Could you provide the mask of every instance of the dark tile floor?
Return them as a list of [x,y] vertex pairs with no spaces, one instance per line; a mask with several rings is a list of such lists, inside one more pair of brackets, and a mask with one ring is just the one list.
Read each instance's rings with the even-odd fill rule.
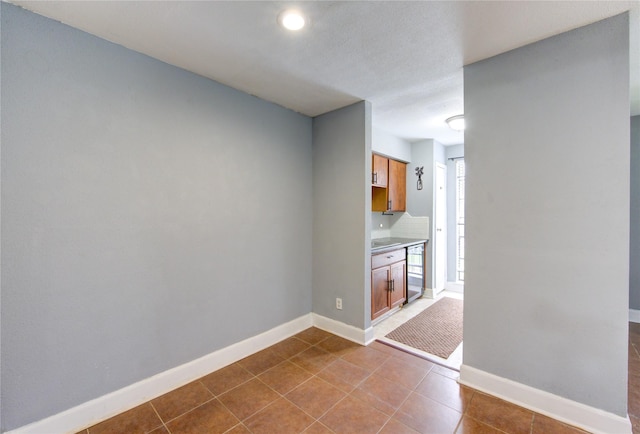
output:
[[[273,346],[81,432],[85,434],[108,433],[147,433],[160,434],[205,433],[351,433],[484,433],[584,433],[579,430],[512,404],[460,385],[456,381],[458,373],[377,342],[364,347],[315,328],[310,328]],[[640,382],[640,357],[634,361],[634,380]],[[633,414],[640,416],[640,400],[633,400]],[[640,345],[640,326],[632,336]]]

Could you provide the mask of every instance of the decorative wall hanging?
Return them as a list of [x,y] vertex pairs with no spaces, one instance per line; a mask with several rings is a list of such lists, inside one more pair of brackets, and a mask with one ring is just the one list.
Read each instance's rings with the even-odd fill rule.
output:
[[423,189],[423,185],[421,177],[423,174],[423,172],[424,166],[420,167],[416,167],[415,172],[416,170],[416,175],[418,176],[417,185],[417,190],[421,190]]

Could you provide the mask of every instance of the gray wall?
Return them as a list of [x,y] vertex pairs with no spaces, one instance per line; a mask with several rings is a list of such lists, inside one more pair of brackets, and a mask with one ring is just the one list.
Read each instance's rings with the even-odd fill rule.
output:
[[[433,180],[434,150],[435,142],[432,138],[411,143],[411,152],[412,158],[411,163],[407,167],[407,212],[415,217],[427,216],[431,217],[433,210]],[[423,190],[417,190],[416,186],[415,167],[425,166],[422,178],[423,182]]]
[[469,66],[464,68],[465,94],[465,158],[467,162],[467,251],[465,291],[464,364],[505,378],[622,416],[627,415],[627,326],[629,259],[629,75],[628,16],[622,15],[539,42]]
[[632,309],[640,310],[640,209],[640,116],[634,116],[631,120],[631,197],[630,204],[631,208],[630,219],[630,275],[629,279],[630,293],[629,307]]
[[[312,126],[311,119],[2,2],[1,230],[2,430],[13,429],[108,393],[311,312]],[[358,168],[364,180],[364,143]],[[363,192],[357,209],[364,215]]]
[[[435,141],[430,139],[415,142],[411,144],[412,157],[412,163],[407,166],[407,211],[411,216],[418,217],[429,217],[430,234],[434,234],[433,227],[433,199],[434,177],[434,151]],[[425,254],[427,266],[425,272],[425,286],[428,288],[433,288],[433,255],[432,249],[433,243],[431,239],[427,244]],[[422,179],[423,181],[423,190],[417,190],[416,185],[415,168],[420,166],[424,167]]]
[[456,184],[455,161],[448,158],[456,158],[464,156],[464,144],[452,145],[445,148],[446,155],[447,177],[447,282],[456,282],[456,229],[457,224],[456,219]]
[[[370,325],[370,287],[371,175],[371,105],[367,101],[356,104],[313,118],[313,312],[364,329]],[[335,301],[337,297],[343,298],[343,310],[336,310]]]
[[[412,160],[407,169],[407,212],[415,217],[419,217],[424,216],[429,217],[431,239],[433,237],[435,220],[434,213],[435,163],[440,163],[445,164],[445,147],[438,142],[432,139],[427,139],[411,143]],[[425,274],[426,286],[432,289],[434,285],[433,272],[433,240],[427,243],[426,256],[428,265]],[[416,184],[415,167],[425,166],[422,178],[423,182],[423,189],[417,191]]]
[[410,162],[412,157],[411,152],[411,145],[408,141],[374,127],[372,129],[372,151],[400,161]]

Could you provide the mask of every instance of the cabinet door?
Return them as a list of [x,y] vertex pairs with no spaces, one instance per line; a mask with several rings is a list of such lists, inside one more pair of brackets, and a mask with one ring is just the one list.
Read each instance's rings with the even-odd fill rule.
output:
[[388,172],[388,159],[376,154],[372,154],[372,186],[387,188]]
[[386,266],[372,270],[372,282],[371,305],[371,320],[375,319],[390,310],[388,301],[389,293],[388,288],[390,277],[390,267]]
[[406,211],[406,163],[393,160],[389,160],[388,163],[389,168],[388,183],[388,207],[389,211],[395,211],[402,212]]
[[390,310],[402,304],[406,299],[406,261],[403,261],[390,265],[390,273],[392,282],[392,291],[390,291],[390,302],[389,300]]

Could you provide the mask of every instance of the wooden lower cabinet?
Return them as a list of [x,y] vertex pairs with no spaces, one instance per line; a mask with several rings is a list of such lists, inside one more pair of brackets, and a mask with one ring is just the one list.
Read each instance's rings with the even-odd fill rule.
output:
[[372,285],[371,304],[372,302],[371,317],[372,320],[377,318],[390,310],[389,301],[389,293],[390,269],[389,267],[383,267],[373,270],[372,271]]
[[392,252],[388,252],[372,256],[372,266],[371,319],[373,320],[381,316],[390,310],[402,304],[406,299],[406,252],[404,248]]
[[392,309],[403,304],[406,299],[406,292],[405,288],[406,276],[406,261],[401,261],[390,266],[390,270],[392,283],[392,289],[389,294],[389,299],[390,309]]

